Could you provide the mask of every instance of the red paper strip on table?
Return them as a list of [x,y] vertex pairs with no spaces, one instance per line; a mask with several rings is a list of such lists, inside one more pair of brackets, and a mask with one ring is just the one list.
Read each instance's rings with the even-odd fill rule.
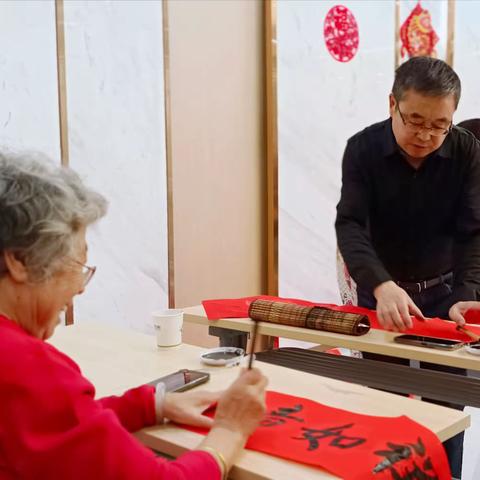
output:
[[[301,305],[312,305],[343,312],[364,314],[368,316],[370,320],[372,328],[379,329],[383,329],[379,323],[375,311],[360,307],[349,305],[345,305],[339,306],[334,304],[318,303],[310,302],[305,300],[267,296],[254,296],[235,299],[228,299],[206,300],[202,301],[208,320],[214,320],[224,318],[247,318],[249,305],[253,300],[260,299],[290,303]],[[404,333],[452,339],[467,342],[471,341],[469,336],[456,330],[456,325],[452,322],[448,322],[438,318],[430,319],[424,322],[412,317],[413,323],[413,327],[405,331]],[[480,327],[468,326],[471,331],[480,335]],[[467,314],[467,320],[471,321],[472,317]],[[480,311],[476,318],[480,321]]]
[[[247,442],[246,448],[305,464],[318,467],[347,480],[361,480],[365,479],[390,480],[411,479],[415,478],[444,480],[451,479],[448,461],[442,444],[433,432],[405,416],[395,417],[383,417],[364,415],[330,407],[308,399],[270,391],[266,395],[267,414],[260,425]],[[206,434],[206,430],[187,427],[191,430]],[[215,412],[211,409],[205,413],[212,417]]]

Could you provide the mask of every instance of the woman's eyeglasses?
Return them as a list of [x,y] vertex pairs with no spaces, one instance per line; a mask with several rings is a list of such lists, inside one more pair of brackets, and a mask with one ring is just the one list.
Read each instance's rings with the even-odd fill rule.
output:
[[96,271],[96,266],[89,266],[78,261],[74,259],[70,259],[77,264],[82,266],[83,286],[83,288],[85,288],[92,278]]

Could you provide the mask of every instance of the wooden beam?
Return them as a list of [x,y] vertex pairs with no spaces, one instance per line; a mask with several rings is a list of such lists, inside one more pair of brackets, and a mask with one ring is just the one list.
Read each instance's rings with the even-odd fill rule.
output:
[[[61,158],[61,163],[64,167],[69,165],[68,127],[67,102],[66,75],[65,44],[64,17],[64,0],[55,0],[55,17],[57,60],[57,81],[58,95],[59,117],[60,146]],[[66,324],[70,325],[74,323],[74,315],[73,306],[69,306],[66,313]]]
[[454,61],[454,48],[455,26],[455,0],[448,0],[447,26],[447,34],[446,57],[446,61],[453,69]]
[[267,233],[266,237],[267,265],[267,294],[278,296],[278,168],[278,142],[277,119],[277,25],[277,0],[265,0],[265,62],[266,70],[265,74],[266,82],[266,151],[267,163],[266,168],[267,196],[266,200],[267,210]]
[[394,68],[397,69],[400,64],[400,54],[401,50],[400,33],[400,0],[395,0],[394,19]]
[[164,80],[164,98],[165,120],[166,167],[167,189],[167,219],[168,281],[168,300],[170,309],[175,307],[175,277],[174,244],[174,224],[173,201],[173,168],[172,151],[171,128],[171,101],[170,78],[170,55],[169,32],[168,0],[163,0],[162,5],[163,39],[163,58]]

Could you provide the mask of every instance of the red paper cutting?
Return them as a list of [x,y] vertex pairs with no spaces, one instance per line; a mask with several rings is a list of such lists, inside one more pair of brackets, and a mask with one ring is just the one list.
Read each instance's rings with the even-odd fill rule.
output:
[[358,26],[355,18],[351,11],[346,7],[342,5],[336,5],[330,9],[325,18],[324,23],[324,38],[326,46],[329,52],[334,59],[340,62],[348,62],[354,57],[358,49],[359,43],[359,35]]
[[[372,328],[384,330],[377,320],[376,312],[365,308],[349,305],[345,305],[339,306],[334,304],[316,303],[298,299],[285,298],[269,296],[254,296],[235,299],[206,300],[202,302],[208,319],[213,320],[224,318],[247,318],[249,305],[254,299],[261,299],[291,303],[302,305],[313,305],[337,311],[365,314],[369,317]],[[466,342],[472,341],[467,335],[456,330],[456,325],[455,323],[436,318],[424,322],[412,317],[413,324],[412,328],[404,332],[418,335],[438,337],[458,340]],[[480,335],[480,327],[469,326],[470,330]],[[469,320],[473,317],[467,316]]]
[[429,11],[422,8],[420,0],[400,28],[400,37],[402,44],[401,52],[402,58],[407,54],[409,58],[416,56],[436,56],[435,46],[439,39],[432,25],[431,17]]
[[[383,417],[364,415],[330,407],[308,399],[270,391],[266,395],[267,414],[261,424],[249,439],[245,448],[321,468],[346,480],[361,480],[372,479],[381,480],[402,479],[451,480],[448,462],[442,445],[434,433],[405,416],[397,417]],[[187,427],[200,433],[206,433],[205,430]],[[206,414],[213,417],[215,411],[209,410]]]

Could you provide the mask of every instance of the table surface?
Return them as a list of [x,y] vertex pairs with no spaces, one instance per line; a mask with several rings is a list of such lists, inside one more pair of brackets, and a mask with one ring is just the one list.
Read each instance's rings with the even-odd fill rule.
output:
[[[258,334],[263,335],[280,337],[309,342],[335,347],[343,347],[362,351],[427,362],[475,370],[480,370],[480,356],[476,356],[469,353],[463,348],[452,351],[447,351],[401,344],[394,342],[394,338],[398,333],[375,329],[371,329],[367,334],[360,336],[353,336],[265,322],[259,322]],[[239,331],[250,332],[252,328],[252,320],[245,318],[230,318],[218,320],[207,320],[203,305],[184,308],[184,322],[204,325],[221,327]]]
[[[80,366],[84,375],[92,381],[96,388],[98,396],[118,394],[129,388],[145,383],[182,368],[201,369],[209,372],[211,376],[209,383],[199,388],[214,390],[224,389],[238,374],[238,367],[207,367],[201,364],[199,358],[202,348],[185,344],[169,348],[157,348],[154,335],[147,335],[111,326],[83,323],[65,327],[58,327],[49,342],[75,360]],[[470,420],[469,415],[458,411],[371,389],[365,387],[258,362],[259,366],[269,379],[269,389],[289,394],[306,397],[330,406],[370,415],[391,416],[407,415],[436,433],[442,441],[468,428]],[[240,454],[229,478],[254,480],[267,479],[285,480],[328,479],[338,478],[321,470],[251,451],[245,451]],[[136,434],[140,441],[150,447],[169,455],[177,456],[185,450],[195,448],[201,439],[201,435],[170,425],[147,428]]]

